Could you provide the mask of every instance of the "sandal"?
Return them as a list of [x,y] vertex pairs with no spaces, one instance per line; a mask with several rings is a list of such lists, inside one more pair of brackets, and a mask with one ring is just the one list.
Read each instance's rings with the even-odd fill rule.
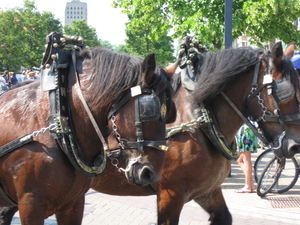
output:
[[241,188],[241,189],[236,190],[235,193],[254,193],[254,191],[255,189],[248,190],[248,189]]

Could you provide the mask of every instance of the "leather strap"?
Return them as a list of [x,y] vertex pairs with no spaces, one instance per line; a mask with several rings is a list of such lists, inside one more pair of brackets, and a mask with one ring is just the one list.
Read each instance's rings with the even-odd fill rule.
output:
[[[80,100],[84,107],[90,119],[97,134],[103,145],[104,151],[106,151],[109,149],[108,145],[105,140],[101,132],[97,123],[94,118],[91,111],[88,106],[83,96],[82,91],[80,86],[79,75],[77,72],[76,63],[76,59],[75,50],[73,47],[72,53],[72,57],[75,74],[76,80],[75,87]],[[104,152],[104,154],[106,158],[106,154]]]
[[240,117],[244,122],[244,123],[248,125],[249,127],[254,133],[264,144],[269,145],[269,143],[265,138],[265,137],[258,132],[254,125],[251,125],[253,124],[249,122],[249,121],[240,111],[227,96],[224,92],[221,92],[221,93],[224,98],[235,111]]

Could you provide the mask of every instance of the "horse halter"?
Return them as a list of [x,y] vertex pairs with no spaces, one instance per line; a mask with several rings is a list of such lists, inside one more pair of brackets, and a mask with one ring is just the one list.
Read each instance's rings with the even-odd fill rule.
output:
[[[144,152],[143,147],[151,147],[163,151],[167,151],[168,147],[166,141],[167,140],[158,141],[144,140],[142,125],[143,122],[149,122],[159,120],[165,121],[166,111],[166,104],[165,102],[161,105],[159,98],[155,95],[153,89],[148,89],[142,88],[138,85],[139,86],[132,87],[130,93],[117,99],[112,108],[108,114],[107,119],[112,121],[112,129],[118,142],[120,148],[111,150],[110,148],[106,150],[107,155],[112,162],[112,164],[120,170],[124,171],[128,171],[131,166],[138,160]],[[128,102],[131,98],[135,98],[135,120],[136,134],[137,138],[136,141],[130,141],[123,138],[121,136],[118,132],[118,128],[115,122],[117,117],[114,115],[122,106]],[[118,161],[117,159],[120,155],[122,150],[126,149],[138,149],[139,155],[137,158],[130,161],[126,169],[118,168]]]
[[[292,98],[296,93],[295,89],[291,83],[286,78],[282,78],[277,80],[273,80],[271,69],[271,58],[269,57],[267,61],[267,74],[264,75],[262,84],[258,86],[258,74],[261,62],[258,62],[255,66],[254,74],[252,84],[252,88],[248,97],[246,100],[246,108],[254,98],[258,98],[258,103],[262,109],[262,114],[255,122],[263,121],[264,122],[275,122],[281,124],[282,132],[277,139],[272,142],[267,141],[265,137],[258,132],[254,125],[249,127],[254,131],[255,128],[255,133],[261,140],[265,144],[272,147],[274,151],[281,149],[282,142],[287,130],[286,123],[300,125],[300,114],[288,115],[283,116],[279,107],[279,104]],[[267,88],[267,92],[268,96],[272,96],[275,110],[271,113],[264,104],[264,100],[261,98],[260,93],[263,88]],[[274,146],[277,141],[278,146]]]

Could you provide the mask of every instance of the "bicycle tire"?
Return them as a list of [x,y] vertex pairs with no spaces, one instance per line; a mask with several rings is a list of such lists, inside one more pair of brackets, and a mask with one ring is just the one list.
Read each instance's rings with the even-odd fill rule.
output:
[[294,186],[298,179],[299,175],[299,171],[298,166],[299,168],[297,161],[293,158],[289,159],[286,159],[285,163],[284,168],[281,173],[276,184],[275,185],[272,190],[272,192],[278,193],[280,194],[286,192],[292,188]]
[[[286,159],[285,165],[285,169],[282,171],[281,175],[278,180],[278,183],[275,184],[273,188],[273,189],[269,191],[273,193],[278,193],[280,194],[285,192],[289,190],[294,186],[298,179],[300,174],[299,166],[295,158],[290,158],[292,159]],[[274,156],[274,155],[271,149],[267,149],[258,156],[254,164],[254,177],[256,182],[258,183],[258,180],[264,169],[269,162]]]
[[271,149],[267,149],[260,154],[255,161],[253,170],[255,182],[258,183],[258,180],[264,169],[270,161],[270,160],[274,158],[274,155]]
[[[270,192],[275,185],[278,180],[281,173],[283,169],[283,166],[277,163],[281,160],[274,156],[273,158],[268,164],[263,171],[260,177],[259,178],[257,185],[257,194],[258,196],[263,197]],[[286,159],[281,159],[284,160]]]

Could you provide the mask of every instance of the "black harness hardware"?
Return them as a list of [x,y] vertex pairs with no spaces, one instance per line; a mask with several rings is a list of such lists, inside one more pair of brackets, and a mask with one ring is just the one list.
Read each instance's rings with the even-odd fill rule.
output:
[[122,150],[127,149],[137,149],[141,155],[143,152],[143,147],[151,147],[163,151],[167,151],[168,147],[166,141],[167,140],[158,141],[144,140],[142,126],[142,122],[149,122],[164,118],[165,114],[164,111],[165,103],[161,104],[159,98],[155,95],[151,89],[141,89],[139,85],[135,87],[131,88],[131,92],[124,96],[120,96],[120,98],[113,104],[112,108],[108,114],[107,120],[111,119],[114,124],[114,114],[127,102],[132,98],[135,98],[135,120],[136,131],[137,141],[130,141],[120,137],[116,129],[114,129],[115,135],[119,143],[120,148],[118,149],[107,150],[107,155],[112,161],[119,157]]

